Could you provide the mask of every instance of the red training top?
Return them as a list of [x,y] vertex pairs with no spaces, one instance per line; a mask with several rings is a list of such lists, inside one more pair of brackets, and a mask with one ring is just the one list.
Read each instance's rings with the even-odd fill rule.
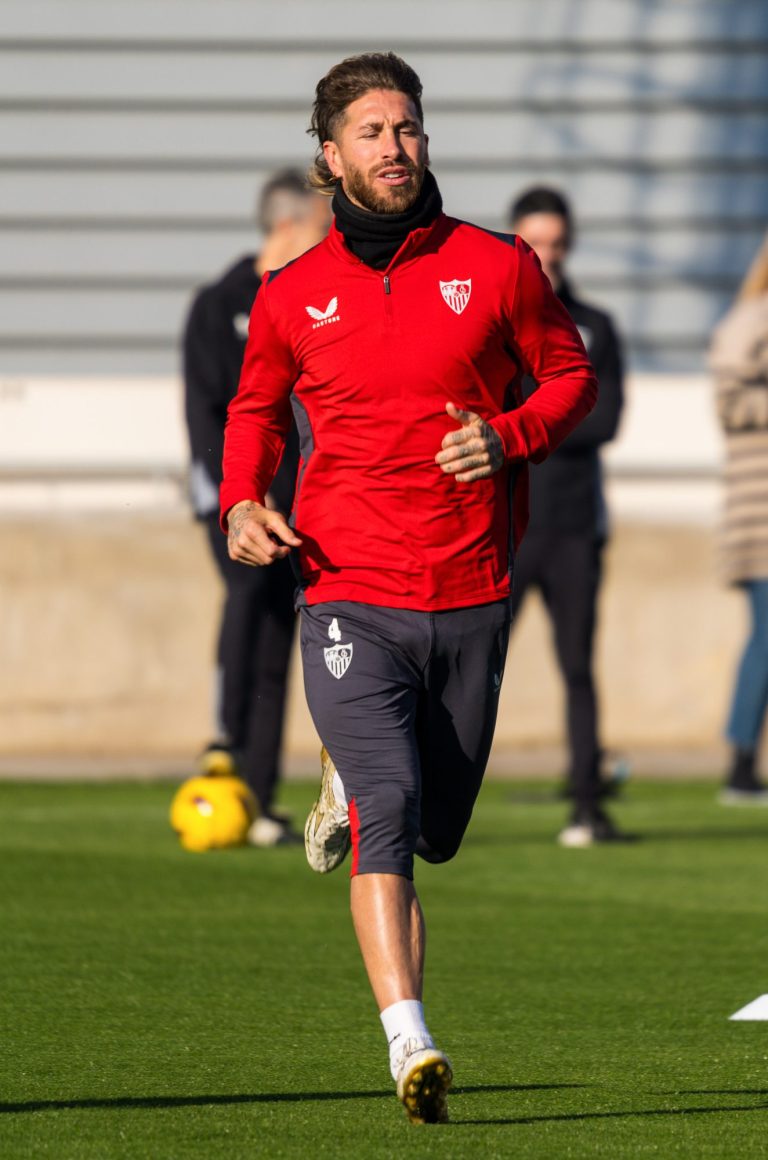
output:
[[[373,270],[352,254],[335,225],[322,243],[264,281],[254,303],[238,393],[229,405],[221,493],[222,527],[233,504],[248,499],[263,502],[281,457],[293,405],[303,446],[292,523],[303,542],[299,555],[306,603],[346,600],[417,610],[442,610],[491,602],[509,595],[510,540],[519,543],[527,521],[527,477],[521,461],[544,459],[593,408],[598,385],[576,328],[554,294],[532,251],[518,237],[495,234],[441,214],[429,227],[413,230],[385,270]],[[444,435],[458,426],[444,410],[447,401],[484,417],[500,434],[509,465],[485,480],[461,484],[434,463]],[[523,404],[518,384],[526,372],[536,378],[540,388]]]

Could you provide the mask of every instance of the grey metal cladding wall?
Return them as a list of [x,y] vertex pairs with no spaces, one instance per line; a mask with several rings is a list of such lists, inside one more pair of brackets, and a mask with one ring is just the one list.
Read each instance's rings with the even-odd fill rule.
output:
[[392,0],[385,6],[329,1],[149,0],[5,0],[0,9],[0,370],[6,373],[168,373],[176,370],[178,334],[192,289],[255,244],[251,209],[257,186],[274,167],[308,162],[313,145],[304,133],[314,84],[332,63],[351,52],[386,47],[404,53],[422,75],[433,164],[449,212],[499,228],[513,194],[532,181],[558,184],[572,196],[581,226],[572,269],[583,293],[611,307],[622,325],[636,369],[690,370],[700,367],[707,337],[758,244],[768,217],[768,6],[764,0],[665,0],[461,0]]

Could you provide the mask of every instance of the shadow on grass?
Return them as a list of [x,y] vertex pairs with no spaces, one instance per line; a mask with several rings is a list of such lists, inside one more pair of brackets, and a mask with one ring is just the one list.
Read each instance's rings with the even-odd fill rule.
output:
[[[579,1112],[548,1115],[471,1119],[452,1120],[452,1127],[493,1125],[498,1126],[510,1126],[531,1125],[543,1123],[588,1121],[607,1119],[676,1116],[684,1115],[688,1116],[713,1114],[753,1112],[768,1109],[768,1103],[756,1103],[748,1105],[729,1105],[709,1107],[686,1107],[622,1110],[603,1112]],[[753,1094],[748,1092],[740,1093],[733,1094]]]
[[[0,1114],[26,1114],[51,1111],[120,1110],[291,1103],[305,1103],[346,1100],[391,1099],[394,1093],[387,1090],[314,1092],[242,1093],[190,1096],[157,1096],[40,1100],[21,1102],[0,1102]],[[768,1109],[768,1103],[761,1102],[752,1104],[617,1110],[602,1112],[581,1112],[489,1118],[464,1118],[451,1120],[454,1129],[469,1126],[516,1126],[548,1123],[672,1116],[754,1112]],[[586,1088],[591,1085],[576,1083],[479,1085],[456,1088],[451,1094],[455,1097],[477,1094],[528,1092]],[[753,1089],[738,1091],[725,1089],[721,1091],[683,1092],[677,1094],[714,1094],[767,1096],[768,1089]]]
[[755,1089],[702,1089],[682,1090],[677,1093],[679,1095],[686,1095],[690,1094],[699,1095],[731,1095],[744,1096],[749,1095],[768,1096],[768,1087]]
[[[393,1089],[383,1090],[333,1092],[241,1093],[226,1095],[173,1096],[156,1096],[43,1100],[19,1102],[0,1102],[0,1114],[16,1114],[55,1111],[107,1109],[144,1109],[190,1107],[217,1105],[235,1105],[313,1102],[381,1098],[392,1098]],[[561,1084],[541,1084],[495,1085],[466,1086],[453,1090],[455,1095],[499,1092],[515,1092],[580,1088],[588,1085],[567,1083]]]

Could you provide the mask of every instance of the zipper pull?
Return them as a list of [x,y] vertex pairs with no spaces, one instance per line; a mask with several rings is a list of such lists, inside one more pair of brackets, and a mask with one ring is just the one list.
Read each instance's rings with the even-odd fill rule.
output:
[[391,291],[390,290],[390,279],[388,275],[385,275],[383,279],[384,289],[386,295],[390,295]]

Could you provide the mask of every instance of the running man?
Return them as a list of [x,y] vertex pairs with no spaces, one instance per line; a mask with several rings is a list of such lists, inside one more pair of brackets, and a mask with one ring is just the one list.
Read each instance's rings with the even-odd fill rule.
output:
[[[285,268],[265,277],[254,306],[239,390],[229,409],[221,496],[222,520],[233,559],[264,567],[293,553],[300,575],[301,642],[307,700],[324,747],[322,786],[304,832],[309,863],[321,873],[336,869],[351,848],[351,905],[354,927],[390,1049],[390,1068],[408,1117],[415,1123],[445,1121],[452,1066],[429,1034],[421,1004],[426,926],[413,883],[414,854],[436,864],[455,856],[471,816],[491,746],[508,637],[511,563],[527,519],[526,461],[543,459],[588,414],[596,399],[596,380],[577,331],[526,244],[447,217],[430,169],[418,77],[404,61],[390,53],[352,57],[333,67],[317,86],[311,128],[320,143],[310,181],[333,197],[334,223],[326,240]],[[291,521],[263,503],[290,428],[292,408],[301,436],[301,461]],[[519,385],[525,373],[534,375],[540,389],[523,403]]]

